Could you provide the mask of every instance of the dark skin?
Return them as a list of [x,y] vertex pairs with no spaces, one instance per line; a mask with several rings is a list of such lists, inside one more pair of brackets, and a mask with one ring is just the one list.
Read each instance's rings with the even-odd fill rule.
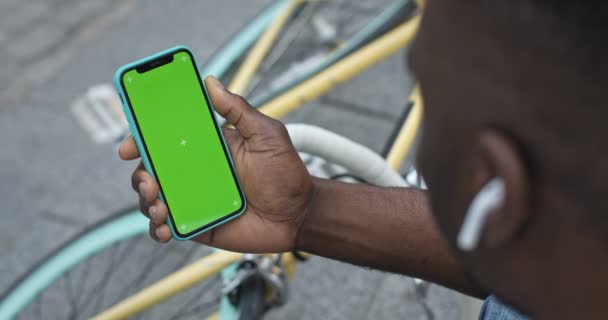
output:
[[[578,218],[586,209],[576,205],[561,193],[562,188],[551,176],[552,166],[562,160],[548,135],[540,131],[529,111],[542,114],[544,106],[577,102],[574,98],[557,94],[575,91],[572,84],[559,79],[568,78],[561,64],[542,54],[543,46],[516,42],[522,37],[533,38],[538,31],[511,24],[479,1],[434,0],[428,2],[417,40],[410,56],[410,64],[421,84],[425,105],[425,126],[418,160],[429,187],[429,192],[402,188],[385,188],[347,184],[310,177],[296,153],[282,124],[259,113],[239,97],[228,92],[213,77],[205,80],[216,109],[237,129],[223,129],[250,207],[243,216],[196,238],[197,242],[229,250],[245,252],[278,252],[300,250],[365,266],[418,277],[482,298],[491,293],[537,319],[605,318],[602,289],[608,287],[608,256],[604,244],[584,231]],[[460,252],[455,246],[457,235],[472,198],[491,177],[501,177],[505,183],[506,196],[502,206],[493,212],[485,226],[478,249],[468,253]],[[142,212],[151,217],[150,234],[156,241],[167,242],[172,238],[166,224],[167,208],[157,197],[158,185],[139,165],[133,175],[133,186],[140,193]],[[139,155],[132,138],[128,138],[120,148],[121,159],[136,159]]]

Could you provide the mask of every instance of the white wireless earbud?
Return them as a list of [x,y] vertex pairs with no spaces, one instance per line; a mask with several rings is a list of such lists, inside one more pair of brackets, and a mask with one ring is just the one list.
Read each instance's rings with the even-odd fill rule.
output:
[[502,178],[494,178],[486,184],[475,197],[472,201],[468,209],[462,226],[458,235],[457,242],[458,247],[464,251],[473,251],[478,245],[482,231],[486,223],[488,216],[496,209],[502,205],[505,195],[505,187]]

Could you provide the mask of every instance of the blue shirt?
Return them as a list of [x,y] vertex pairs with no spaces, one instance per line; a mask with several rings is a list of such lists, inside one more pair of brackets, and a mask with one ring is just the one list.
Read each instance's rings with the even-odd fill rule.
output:
[[479,320],[528,320],[528,317],[524,316],[520,313],[512,308],[502,303],[494,296],[490,296],[484,303],[481,309]]

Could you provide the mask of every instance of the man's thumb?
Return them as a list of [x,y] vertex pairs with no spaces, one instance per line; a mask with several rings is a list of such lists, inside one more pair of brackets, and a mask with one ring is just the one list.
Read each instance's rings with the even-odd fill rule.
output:
[[223,86],[219,80],[212,76],[205,77],[205,83],[212,102],[216,111],[238,130],[244,138],[248,138],[256,133],[258,129],[263,127],[263,124],[268,118],[254,108],[241,96],[231,93]]

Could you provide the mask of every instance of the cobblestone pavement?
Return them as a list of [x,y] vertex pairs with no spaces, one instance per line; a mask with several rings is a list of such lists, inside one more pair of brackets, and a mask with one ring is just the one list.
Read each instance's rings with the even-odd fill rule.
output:
[[[70,102],[92,85],[111,82],[114,71],[121,64],[176,44],[186,44],[196,52],[202,61],[269,1],[209,0],[205,1],[67,0],[0,0],[0,147],[0,200],[2,204],[0,233],[0,292],[38,259],[83,228],[136,201],[130,189],[129,177],[134,164],[119,161],[110,146],[93,144],[69,112]],[[411,279],[357,267],[321,258],[315,258],[300,268],[292,287],[292,298],[288,305],[269,314],[270,319],[424,319],[424,310],[415,302]],[[405,101],[411,82],[402,64],[403,52],[390,58],[333,92],[328,97],[312,103],[287,118],[286,122],[307,122],[333,130],[380,151]],[[460,315],[455,294],[434,285],[430,291],[431,303],[439,319],[459,319]],[[358,108],[348,107],[357,102]]]

